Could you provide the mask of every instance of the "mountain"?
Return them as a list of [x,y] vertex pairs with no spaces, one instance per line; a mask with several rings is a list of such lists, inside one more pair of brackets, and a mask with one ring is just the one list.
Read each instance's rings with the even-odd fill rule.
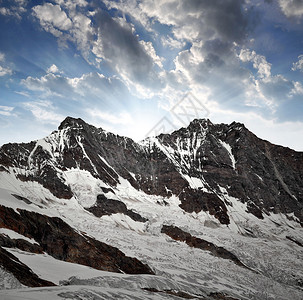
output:
[[[0,150],[0,235],[1,254],[0,282],[1,288],[34,287],[31,297],[45,286],[54,286],[43,290],[45,297],[59,299],[71,297],[101,299],[164,299],[302,299],[303,291],[302,255],[303,237],[303,153],[272,144],[257,137],[242,124],[234,122],[230,124],[214,124],[209,120],[194,120],[188,126],[172,133],[146,139],[139,143],[95,127],[79,119],[67,117],[53,133],[43,139],[27,143],[3,145]],[[0,295],[9,299],[25,292],[21,290],[0,291]],[[87,286],[84,292],[79,286]]]

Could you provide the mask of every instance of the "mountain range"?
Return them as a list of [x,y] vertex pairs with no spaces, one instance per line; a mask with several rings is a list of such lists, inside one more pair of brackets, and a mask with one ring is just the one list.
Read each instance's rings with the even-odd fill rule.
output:
[[81,119],[67,117],[54,132],[42,139],[28,143],[8,143],[0,148],[0,294],[1,299],[13,299],[27,295],[27,299],[38,299],[42,294],[45,299],[269,299],[303,299],[303,154],[258,138],[241,123],[215,124],[205,119],[193,120],[188,127],[137,142],[89,125]]

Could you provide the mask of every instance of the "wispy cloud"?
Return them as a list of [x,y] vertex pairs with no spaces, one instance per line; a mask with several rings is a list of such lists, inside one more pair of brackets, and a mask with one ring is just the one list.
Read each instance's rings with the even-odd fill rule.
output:
[[102,111],[93,109],[87,109],[86,111],[90,117],[111,123],[112,124],[121,124],[128,125],[133,123],[133,121],[132,117],[129,113],[125,112],[120,112],[115,113],[115,114]]
[[12,75],[13,72],[12,69],[6,66],[4,66],[5,62],[5,54],[1,52],[0,53],[0,77],[8,75]]
[[55,125],[56,125],[61,122],[64,118],[64,116],[56,112],[56,109],[51,101],[44,101],[40,100],[42,101],[31,102],[27,102],[23,103],[24,108],[30,111],[36,119],[40,122],[47,123],[51,123]]
[[7,106],[0,106],[0,115],[7,116],[12,116],[15,114],[13,113],[14,107],[8,106]]

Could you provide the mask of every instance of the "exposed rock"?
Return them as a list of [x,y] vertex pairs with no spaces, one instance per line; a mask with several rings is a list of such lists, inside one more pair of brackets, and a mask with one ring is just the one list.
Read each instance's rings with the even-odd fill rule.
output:
[[232,297],[229,296],[223,293],[220,293],[216,292],[214,293],[210,293],[209,296],[210,296],[215,300],[239,300],[239,299]]
[[234,254],[227,250],[222,247],[219,247],[210,242],[207,241],[200,238],[195,237],[188,233],[175,226],[171,226],[163,225],[161,232],[166,234],[175,240],[184,242],[191,247],[197,248],[208,251],[213,255],[224,259],[228,259],[232,261],[239,266],[247,268]]
[[55,286],[55,284],[49,281],[44,280],[40,278],[28,267],[24,264],[16,257],[1,247],[0,248],[0,265],[6,270],[13,274],[19,281],[21,283],[27,286],[31,287],[54,286]]
[[16,197],[15,198],[24,202],[27,204],[31,204],[32,202],[26,198],[16,194],[12,194],[12,196]]
[[[90,125],[81,120],[68,117],[62,122],[57,131],[42,140],[24,144],[6,144],[0,148],[0,167],[3,172],[13,172],[22,181],[37,181],[57,197],[67,199],[71,198],[74,194],[64,176],[64,171],[74,168],[89,171],[93,177],[100,179],[109,186],[116,187],[121,177],[129,181],[132,186],[148,194],[166,196],[179,195],[182,202],[181,207],[188,212],[207,210],[223,224],[229,224],[227,195],[247,204],[247,211],[260,219],[264,218],[264,214],[275,213],[294,214],[303,226],[303,154],[284,147],[274,145],[257,137],[240,123],[222,124],[214,124],[205,119],[192,121],[187,128],[182,128],[170,134],[163,134],[155,138],[150,138],[139,144],[128,138],[116,135]],[[186,176],[202,181],[196,188],[186,180]],[[102,193],[112,192],[115,190],[109,188]]]
[[299,241],[295,238],[290,236],[286,236],[287,239],[293,242],[298,245],[298,246],[303,247],[303,243]]
[[12,239],[7,236],[3,234],[0,234],[0,246],[10,248],[17,248],[24,251],[38,254],[42,254],[44,252],[43,251],[42,247],[37,244],[33,244],[23,239]]
[[198,190],[188,189],[184,189],[179,196],[182,203],[180,205],[181,208],[190,213],[195,212],[197,213],[201,211],[209,211],[209,213],[213,215],[223,224],[229,224],[230,222],[226,207],[224,203],[216,194],[212,193],[206,193],[202,191]]
[[104,193],[108,193],[110,192],[114,194],[116,193],[112,190],[114,189],[102,187],[101,188],[103,192]]
[[117,213],[121,213],[127,215],[135,221],[142,222],[146,222],[147,220],[148,219],[144,218],[137,213],[131,210],[127,209],[127,206],[122,202],[118,200],[109,199],[104,195],[97,195],[97,200],[94,206],[85,209],[93,213],[96,217],[101,217],[105,215],[109,215]]
[[0,227],[8,228],[30,238],[34,238],[40,245],[43,251],[57,259],[80,264],[92,267],[96,269],[114,272],[124,272],[130,274],[153,274],[153,271],[146,265],[140,262],[138,259],[129,257],[116,248],[94,239],[80,234],[58,217],[51,217],[37,213],[19,209],[19,214],[10,208],[0,206]]

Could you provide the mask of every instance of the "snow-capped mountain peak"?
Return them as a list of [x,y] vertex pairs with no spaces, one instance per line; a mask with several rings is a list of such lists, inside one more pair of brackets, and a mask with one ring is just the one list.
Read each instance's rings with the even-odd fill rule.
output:
[[[80,119],[68,117],[60,125],[58,129],[45,138],[29,143],[3,145],[0,150],[1,227],[36,241],[35,247],[16,242],[14,238],[2,234],[3,255],[9,259],[10,255],[15,255],[26,265],[23,251],[46,253],[57,260],[85,265],[97,269],[117,272],[155,274],[160,277],[151,281],[135,277],[149,298],[169,290],[172,296],[183,295],[208,299],[258,299],[258,289],[255,285],[265,279],[269,281],[268,295],[291,294],[293,299],[298,299],[301,292],[300,255],[302,244],[303,200],[303,154],[259,139],[241,123],[213,124],[209,119],[193,120],[189,125],[170,134],[164,134],[136,143],[131,139],[113,134],[88,124]],[[26,284],[17,272],[12,275],[26,285],[58,284],[58,280],[45,273],[44,282],[36,278]],[[285,252],[285,256],[270,257],[270,269],[265,269],[269,255],[275,255],[279,246]],[[86,284],[81,280],[70,279],[68,284]],[[94,263],[97,255],[104,257],[104,263]],[[3,272],[12,271],[7,264],[2,263]],[[228,266],[232,271],[232,276],[222,269]],[[83,249],[88,253],[88,258],[84,259]],[[178,270],[182,270],[188,279],[184,278]],[[203,282],[207,283],[204,288],[198,288]],[[41,272],[38,265],[33,264],[37,271]],[[281,280],[281,272],[288,278]],[[243,289],[246,284],[251,294]],[[201,256],[204,260],[196,265]],[[192,283],[195,276],[198,284]],[[54,238],[61,242],[54,244]],[[158,254],[152,248],[157,247]],[[207,272],[214,272],[211,277]]]

